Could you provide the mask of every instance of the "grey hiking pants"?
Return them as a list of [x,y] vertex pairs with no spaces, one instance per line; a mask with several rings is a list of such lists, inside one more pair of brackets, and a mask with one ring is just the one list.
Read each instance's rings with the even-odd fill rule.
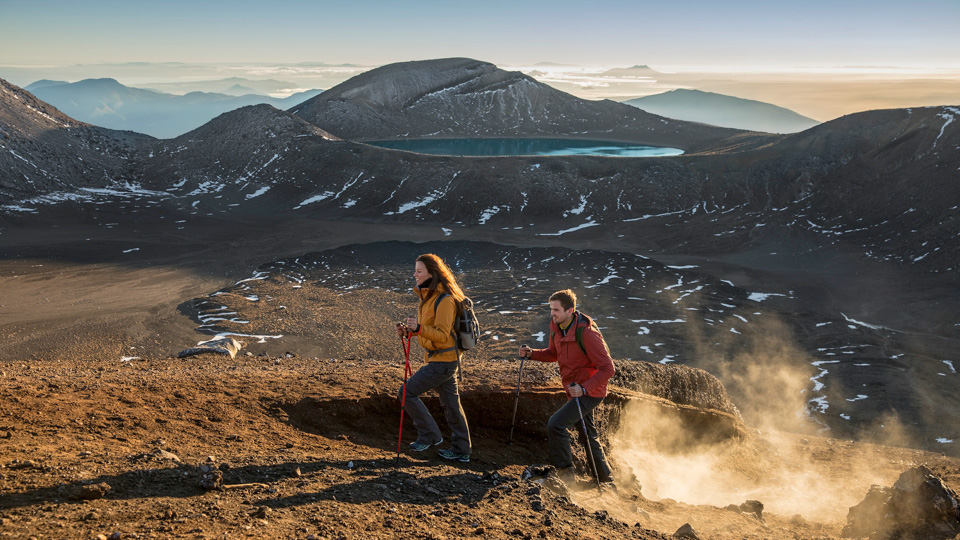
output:
[[[442,434],[436,422],[419,396],[429,390],[434,389],[438,391],[440,402],[444,410],[446,421],[452,432],[451,440],[453,449],[460,454],[471,455],[471,442],[468,424],[460,402],[457,379],[458,361],[452,362],[428,362],[408,379],[404,409],[412,419],[418,435],[416,440],[428,444],[433,444],[442,440]],[[401,385],[397,399],[403,399],[403,385]]]
[[[577,398],[569,400],[551,416],[547,424],[548,450],[552,464],[559,469],[572,466],[573,461],[570,438],[568,429],[576,425],[577,430],[581,443],[585,442],[583,428],[580,424],[580,411],[577,406]],[[587,431],[589,441],[597,471],[601,481],[605,480],[610,477],[611,471],[607,462],[602,448],[598,440],[598,433],[595,427],[593,416],[593,411],[604,399],[587,396],[581,396],[579,401]],[[587,473],[593,475],[592,467]]]

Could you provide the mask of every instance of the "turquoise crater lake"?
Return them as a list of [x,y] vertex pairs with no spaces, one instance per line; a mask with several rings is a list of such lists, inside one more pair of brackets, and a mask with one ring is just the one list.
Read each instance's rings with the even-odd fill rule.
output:
[[484,157],[501,156],[563,156],[567,155],[625,157],[647,157],[674,156],[683,154],[682,150],[673,148],[646,146],[635,144],[592,140],[527,138],[475,138],[473,139],[415,139],[380,141],[366,141],[366,144],[384,148],[434,155]]

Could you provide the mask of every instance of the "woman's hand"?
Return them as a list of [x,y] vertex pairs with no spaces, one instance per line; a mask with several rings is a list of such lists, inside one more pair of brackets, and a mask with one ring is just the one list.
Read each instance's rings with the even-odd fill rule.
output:
[[419,329],[419,325],[415,317],[408,317],[405,322],[406,327],[413,333],[417,333]]
[[523,345],[519,347],[518,353],[519,357],[524,358],[530,358],[531,354],[532,354],[532,350],[529,346],[525,345]]

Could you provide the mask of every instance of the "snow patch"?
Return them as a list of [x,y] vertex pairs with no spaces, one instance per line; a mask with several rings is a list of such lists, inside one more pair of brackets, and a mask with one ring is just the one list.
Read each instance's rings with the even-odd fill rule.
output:
[[538,233],[537,236],[560,236],[567,233],[599,225],[598,223],[591,221],[583,224],[572,228],[559,231],[555,233]]

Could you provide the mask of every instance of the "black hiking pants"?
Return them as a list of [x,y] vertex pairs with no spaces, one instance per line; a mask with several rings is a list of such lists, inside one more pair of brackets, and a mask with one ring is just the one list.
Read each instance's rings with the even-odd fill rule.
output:
[[[548,445],[549,456],[552,464],[559,469],[569,467],[573,464],[569,428],[576,426],[581,444],[590,444],[597,472],[602,482],[610,478],[611,471],[606,459],[604,452],[598,440],[598,433],[595,426],[593,414],[594,409],[602,402],[604,398],[596,398],[585,395],[578,398],[570,399],[550,417],[547,425]],[[581,419],[576,400],[579,399],[580,407],[588,436],[586,442],[582,426],[578,425]],[[593,471],[589,469],[588,474],[592,475]]]

